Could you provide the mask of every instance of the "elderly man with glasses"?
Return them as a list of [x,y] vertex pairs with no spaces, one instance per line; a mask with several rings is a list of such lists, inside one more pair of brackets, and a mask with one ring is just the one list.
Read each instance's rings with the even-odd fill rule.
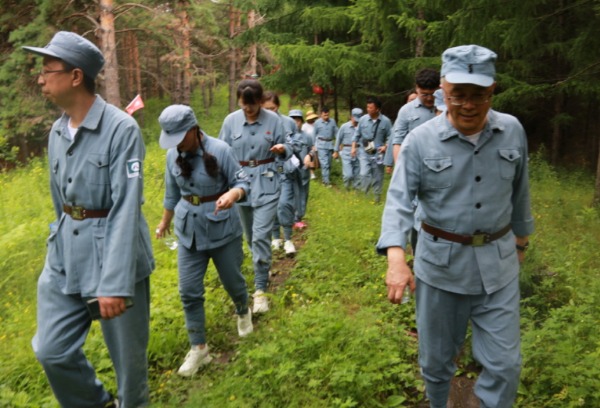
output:
[[[519,318],[519,264],[524,258],[529,236],[533,231],[528,176],[526,135],[519,121],[512,116],[491,110],[492,95],[495,87],[495,53],[476,44],[447,49],[442,56],[442,87],[447,108],[445,112],[410,132],[404,141],[388,192],[377,250],[388,257],[386,280],[389,301],[400,304],[407,285],[415,294],[417,325],[419,332],[419,360],[431,408],[446,407],[451,381],[456,368],[454,361],[465,339],[469,321],[471,322],[473,355],[483,368],[475,386],[475,393],[483,407],[512,408],[517,393],[521,364]],[[419,198],[419,215],[422,222],[414,263],[414,277],[405,259],[406,235],[413,225],[413,200]]]

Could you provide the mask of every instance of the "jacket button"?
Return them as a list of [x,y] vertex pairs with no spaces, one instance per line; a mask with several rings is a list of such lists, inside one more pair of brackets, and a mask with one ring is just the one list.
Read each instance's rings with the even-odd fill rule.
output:
[[79,233],[77,229],[73,231],[73,233],[76,237]]
[[474,206],[478,209],[481,208],[481,203],[478,203]]
[[476,176],[475,179],[476,182],[480,182],[481,181],[481,177],[480,176]]
[[67,182],[68,180],[68,183],[70,183],[72,182],[72,178],[68,178]]

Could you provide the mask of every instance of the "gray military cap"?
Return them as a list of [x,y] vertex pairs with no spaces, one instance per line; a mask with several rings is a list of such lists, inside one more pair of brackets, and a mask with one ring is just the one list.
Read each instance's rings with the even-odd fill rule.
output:
[[93,43],[79,35],[72,32],[61,31],[56,33],[49,43],[44,48],[28,46],[23,46],[22,48],[37,55],[54,57],[62,60],[73,66],[82,70],[86,76],[95,79],[103,67],[105,60],[100,50]]
[[189,130],[199,124],[192,109],[186,105],[171,105],[163,110],[158,119],[162,130],[159,141],[159,145],[164,149],[168,149],[176,147],[182,141]]

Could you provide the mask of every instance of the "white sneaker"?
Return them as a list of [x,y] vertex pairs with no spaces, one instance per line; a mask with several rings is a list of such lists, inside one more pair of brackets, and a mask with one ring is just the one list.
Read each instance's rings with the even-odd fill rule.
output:
[[255,314],[265,313],[269,311],[269,306],[267,297],[265,295],[264,291],[260,290],[258,290],[253,294],[254,301],[252,313]]
[[313,173],[311,173],[310,179],[313,180],[317,178],[315,174]]
[[238,333],[240,337],[244,337],[248,335],[253,332],[252,313],[250,309],[248,309],[247,313],[243,315],[237,315],[237,323]]
[[177,374],[184,377],[189,377],[195,374],[201,366],[209,364],[213,360],[209,353],[208,344],[203,349],[193,346],[186,356],[184,362],[178,370]]
[[280,250],[282,245],[283,241],[282,239],[273,239],[271,244],[272,250]]
[[293,242],[290,240],[286,240],[284,244],[284,249],[286,254],[289,255],[294,254],[296,253],[296,249]]

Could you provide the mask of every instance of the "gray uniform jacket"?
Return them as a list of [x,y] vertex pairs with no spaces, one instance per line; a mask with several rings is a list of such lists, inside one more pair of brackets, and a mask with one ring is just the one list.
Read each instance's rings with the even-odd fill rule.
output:
[[[194,242],[196,250],[205,250],[219,247],[242,235],[242,228],[238,212],[235,206],[229,209],[222,210],[214,214],[216,200],[194,205],[180,197],[191,195],[203,197],[211,196],[223,193],[233,188],[242,188],[248,197],[250,186],[248,177],[244,172],[232,153],[231,148],[225,143],[204,134],[203,141],[204,149],[216,158],[220,172],[216,178],[209,176],[204,165],[202,149],[192,154],[193,158],[188,158],[193,168],[191,177],[187,179],[181,175],[181,168],[175,163],[179,153],[176,148],[168,149],[166,163],[164,208],[168,210],[174,210],[174,218],[175,232],[181,245],[189,249]],[[184,152],[183,156],[190,153]]]
[[319,118],[314,123],[314,139],[315,145],[318,149],[329,150],[333,150],[333,145],[338,129],[335,119],[330,118],[326,123],[323,119]]
[[335,143],[335,151],[340,151],[340,145],[344,145],[344,147],[351,147],[351,146],[356,129],[352,124],[352,120],[343,124],[339,129]]
[[416,128],[405,139],[387,194],[387,200],[382,219],[382,230],[376,250],[383,255],[388,247],[397,246],[406,248],[406,237],[413,225],[413,199],[418,197],[422,221],[432,226],[458,234],[471,235],[477,231],[493,233],[510,224],[513,230],[496,241],[480,246],[468,246],[435,237],[421,230],[415,258],[414,271],[417,277],[430,285],[447,291],[464,294],[492,293],[504,287],[518,275],[519,268],[514,236],[529,236],[533,231],[533,220],[530,208],[526,135],[520,123],[512,116],[489,110],[487,123],[476,146],[451,126],[445,115],[441,115]]
[[[390,119],[386,116],[380,113],[378,118],[374,121],[369,115],[363,115],[360,119],[354,135],[353,141],[362,146],[364,141],[374,141],[376,148],[385,145],[391,136],[392,126]],[[376,129],[378,134],[374,134]],[[377,126],[377,122],[379,122],[379,126]]]
[[[247,123],[244,113],[241,109],[231,113],[225,118],[218,138],[232,147],[235,158],[239,161],[248,162],[269,159],[277,159],[273,162],[251,166],[242,165],[245,173],[250,177],[251,189],[252,193],[250,199],[238,205],[257,207],[278,199],[280,192],[280,179],[279,174],[283,169],[283,162],[292,155],[292,147],[285,141],[285,135],[281,119],[277,114],[261,108],[257,121],[251,124]],[[270,148],[277,144],[284,144],[286,153],[279,155],[270,152]]]
[[431,108],[428,108],[424,106],[419,98],[416,99],[408,103],[401,107],[393,127],[393,135],[392,144],[401,145],[408,133],[420,125],[435,117],[435,107]]
[[[80,293],[82,297],[110,296],[129,297],[134,295],[135,283],[149,276],[154,266],[148,226],[141,211],[143,200],[143,164],[145,149],[138,125],[132,117],[97,96],[95,101],[72,142],[68,136],[68,118],[65,114],[55,122],[50,132],[48,149],[51,195],[57,219],[48,238],[48,254],[46,259],[62,292],[66,294]],[[89,210],[110,210],[107,217],[75,220],[63,212],[63,204],[71,206],[79,206]]]

